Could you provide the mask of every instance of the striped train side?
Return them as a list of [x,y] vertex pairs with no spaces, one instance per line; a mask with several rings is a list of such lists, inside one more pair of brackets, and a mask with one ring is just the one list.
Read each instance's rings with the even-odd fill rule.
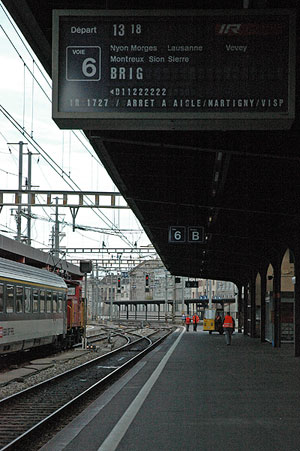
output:
[[83,304],[81,294],[81,287],[79,282],[66,281],[61,277],[52,272],[2,258],[0,258],[0,355],[21,351],[25,351],[39,346],[52,345],[58,348],[66,348],[72,344],[80,341],[83,331]]

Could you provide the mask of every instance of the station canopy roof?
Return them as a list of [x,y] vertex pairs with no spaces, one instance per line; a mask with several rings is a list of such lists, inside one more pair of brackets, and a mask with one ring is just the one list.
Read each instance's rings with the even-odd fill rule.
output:
[[[295,119],[286,129],[273,129],[270,121],[270,129],[234,130],[225,127],[221,130],[183,129],[157,130],[131,129],[115,130],[85,130],[98,156],[137,217],[167,268],[173,275],[217,279],[244,283],[253,272],[268,264],[277,252],[295,245],[299,232],[300,199],[299,130],[299,71],[296,70]],[[38,0],[2,0],[47,71],[51,76],[52,52],[52,9],[131,9],[156,9],[243,9],[243,0],[156,1],[52,0],[42,3]],[[204,230],[204,243],[169,243],[169,226],[202,226]],[[296,1],[250,0],[249,6],[262,9],[291,8],[299,9]],[[299,64],[299,44],[296,56],[296,69]],[[300,32],[297,27],[296,42]],[[273,59],[272,64],[276,66],[277,61]]]

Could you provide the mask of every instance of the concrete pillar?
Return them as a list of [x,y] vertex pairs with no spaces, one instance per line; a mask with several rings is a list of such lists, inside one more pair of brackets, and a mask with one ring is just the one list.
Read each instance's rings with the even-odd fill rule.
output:
[[266,314],[266,271],[261,272],[261,324],[260,328],[261,342],[265,342],[265,334]]
[[274,310],[274,328],[273,347],[281,347],[281,263],[278,259],[274,265],[273,264],[274,270],[273,292]]
[[297,248],[294,253],[295,255],[295,296],[294,317],[294,353],[295,357],[300,357],[300,244],[299,242]]
[[242,331],[243,326],[242,321],[242,314],[243,310],[242,299],[242,286],[241,284],[237,284],[238,292],[238,319],[237,317],[238,323],[238,332],[241,333]]
[[250,328],[250,335],[253,339],[256,335],[256,281],[255,276],[256,275],[252,274],[250,285],[250,296],[251,310],[250,317],[251,315]]
[[244,335],[248,335],[248,284],[245,284],[244,287],[244,300],[243,304],[244,318]]

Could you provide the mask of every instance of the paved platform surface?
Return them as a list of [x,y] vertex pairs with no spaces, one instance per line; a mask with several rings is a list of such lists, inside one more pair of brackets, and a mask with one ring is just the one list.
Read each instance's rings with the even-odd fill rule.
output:
[[249,451],[300,451],[300,359],[293,356],[293,345],[285,345],[275,350],[269,343],[261,344],[259,339],[251,339],[240,334],[233,334],[231,346],[226,346],[224,336],[202,332],[182,332],[181,328],[149,354],[112,386],[76,419],[44,447],[40,451],[83,451],[154,451],[158,450]]

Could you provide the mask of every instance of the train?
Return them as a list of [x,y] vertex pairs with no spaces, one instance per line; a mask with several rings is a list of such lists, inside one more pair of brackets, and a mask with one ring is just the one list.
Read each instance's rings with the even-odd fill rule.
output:
[[0,356],[18,352],[22,352],[48,345],[58,350],[68,348],[82,340],[84,329],[84,303],[80,281],[67,280],[54,272],[20,263],[0,257]]

